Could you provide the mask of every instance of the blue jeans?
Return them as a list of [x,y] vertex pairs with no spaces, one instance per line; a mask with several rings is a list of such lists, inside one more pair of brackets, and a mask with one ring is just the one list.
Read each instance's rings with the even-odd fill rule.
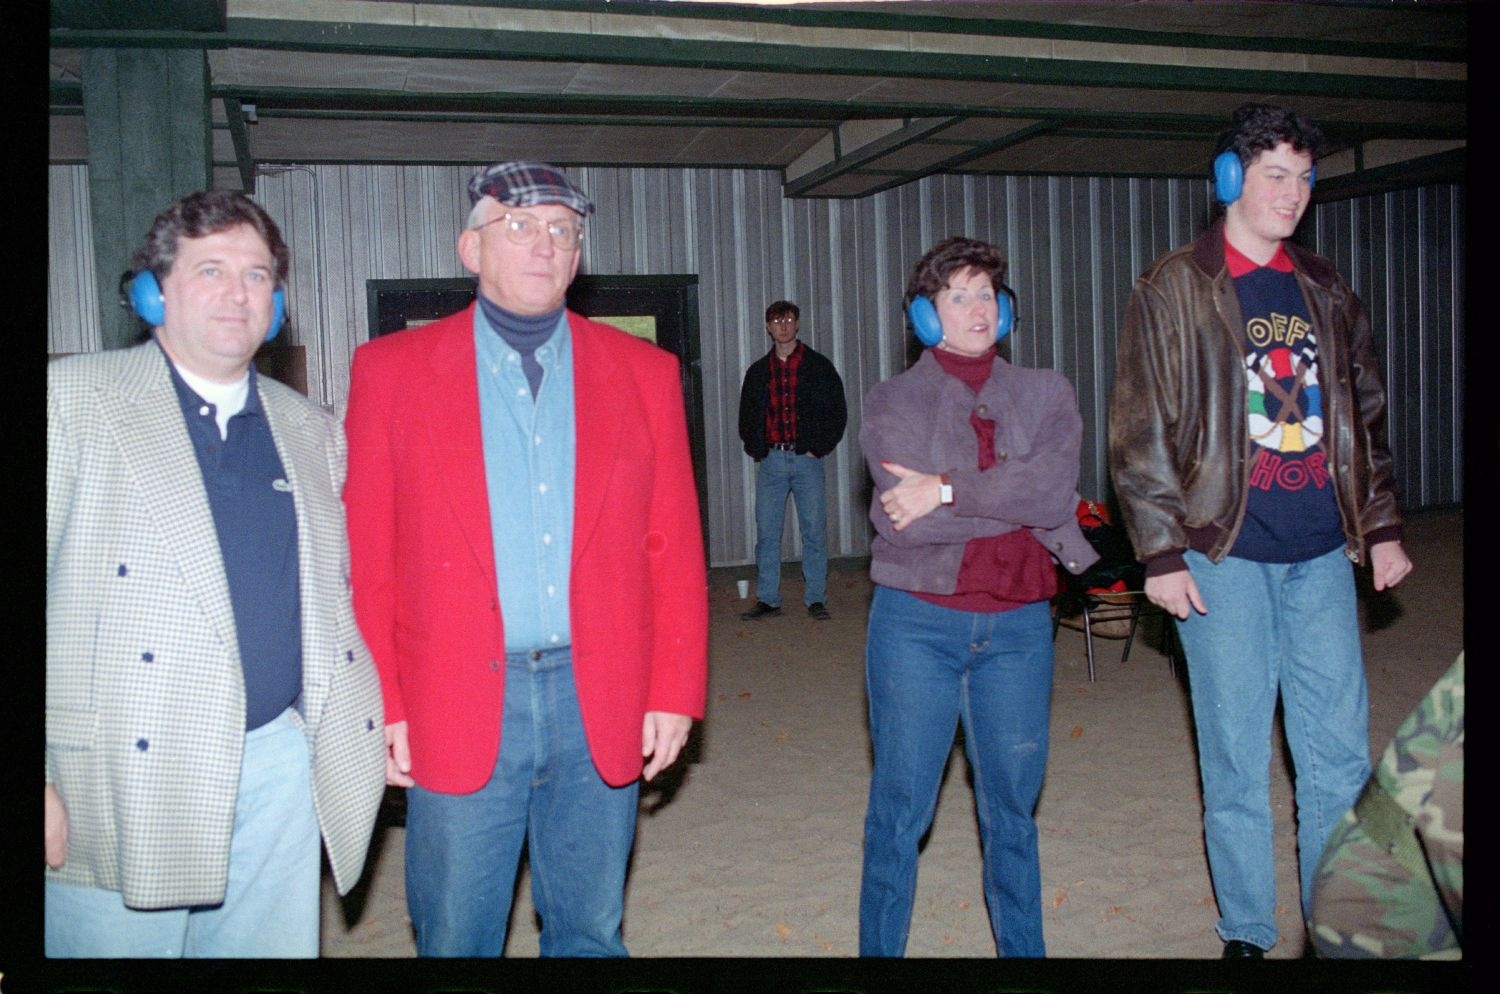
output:
[[523,841],[531,864],[533,902],[543,922],[539,951],[543,957],[626,957],[621,934],[624,884],[637,813],[638,781],[620,789],[608,786],[595,770],[584,734],[573,676],[570,648],[507,654],[501,744],[491,780],[473,794],[448,794],[409,787],[405,862],[407,899],[420,956],[502,956]]
[[1045,771],[1053,664],[1050,614],[1046,601],[999,613],[973,613],[937,606],[903,591],[877,586],[871,603],[866,652],[867,689],[874,760],[865,825],[860,904],[860,956],[901,956],[905,952],[915,890],[919,842],[930,827],[956,724],[962,722],[967,755],[974,777],[983,856],[983,887],[997,950],[1007,957],[1045,956],[1041,916],[1041,887],[1034,811]]
[[802,571],[805,585],[804,602],[807,606],[826,601],[827,554],[825,541],[826,521],[825,481],[822,460],[810,455],[772,449],[758,465],[756,492],[756,599],[772,606],[780,606],[781,544],[788,492],[795,502],[802,545]]
[[320,835],[312,797],[310,751],[306,735],[289,710],[246,734],[230,847],[228,882],[223,903],[212,906],[141,911],[125,906],[120,892],[48,881],[45,887],[45,952],[52,958],[317,958],[319,951],[320,889]]
[[1279,689],[1286,737],[1294,762],[1299,871],[1303,912],[1307,915],[1317,863],[1334,825],[1357,798],[1369,774],[1367,695],[1351,564],[1341,548],[1317,558],[1293,564],[1262,563],[1229,557],[1216,565],[1199,552],[1186,552],[1187,564],[1209,612],[1177,623],[1187,660],[1204,795],[1205,842],[1221,918],[1216,929],[1223,940],[1241,940],[1268,950],[1276,944],[1274,863],[1269,788],[1272,723]]

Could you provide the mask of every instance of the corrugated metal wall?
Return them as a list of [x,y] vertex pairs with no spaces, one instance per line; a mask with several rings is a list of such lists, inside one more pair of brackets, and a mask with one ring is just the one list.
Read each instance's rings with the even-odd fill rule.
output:
[[[1010,356],[1017,364],[1058,368],[1073,380],[1085,422],[1081,491],[1106,495],[1105,421],[1118,327],[1132,280],[1152,259],[1201,231],[1209,212],[1207,184],[1199,181],[1041,177],[933,177],[859,201],[786,200],[777,173],[766,170],[570,169],[600,207],[589,223],[582,273],[698,274],[711,561],[715,566],[749,562],[753,555],[753,465],[740,448],[736,429],[739,385],[745,368],[768,348],[763,307],[780,297],[800,304],[804,340],[831,357],[844,376],[851,417],[849,436],[826,462],[830,494],[829,547],[835,557],[868,554],[867,479],[856,440],[863,397],[871,386],[905,367],[906,340],[899,302],[910,267],[928,246],[952,233],[985,239],[1005,247],[1020,305]],[[1463,193],[1445,184],[1318,207],[1307,230],[1316,250],[1332,258],[1370,308],[1391,391],[1391,440],[1405,503],[1410,509],[1462,501]],[[307,346],[309,389],[316,400],[342,408],[353,348],[367,337],[365,280],[463,276],[453,244],[468,207],[464,191],[470,168],[406,166],[298,166],[258,179],[257,196],[282,227],[292,250],[287,340]],[[52,166],[50,189],[49,352],[97,349],[85,166]],[[784,553],[797,555],[795,524],[790,524]]]
[[1319,208],[1314,219],[1314,248],[1334,262],[1369,310],[1389,395],[1387,422],[1398,487],[1404,506],[1411,509],[1462,502],[1463,461],[1464,298],[1465,214],[1462,188],[1444,184],[1341,202]]

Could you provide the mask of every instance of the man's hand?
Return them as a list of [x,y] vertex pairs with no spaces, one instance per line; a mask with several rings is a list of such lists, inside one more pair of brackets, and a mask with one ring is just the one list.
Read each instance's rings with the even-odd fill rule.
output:
[[1373,576],[1374,590],[1380,591],[1398,584],[1411,572],[1414,567],[1399,541],[1388,541],[1373,545],[1370,549]]
[[1175,572],[1147,578],[1145,585],[1145,593],[1149,600],[1180,620],[1187,620],[1190,608],[1202,615],[1209,613],[1189,570],[1180,570]]
[[940,476],[910,470],[898,464],[883,461],[882,466],[899,479],[897,485],[881,493],[880,498],[883,511],[891,520],[896,531],[904,530],[911,522],[924,516],[940,506]]
[[650,758],[642,774],[644,780],[649,781],[658,773],[675,762],[688,736],[693,719],[689,716],[660,711],[650,711],[645,714],[643,725],[642,756]]
[[66,808],[60,795],[52,784],[46,784],[44,796],[44,844],[46,865],[54,869],[59,869],[66,863],[68,836],[68,825]]
[[415,781],[409,774],[411,767],[411,760],[408,742],[408,723],[404,720],[384,726],[387,749],[386,778],[387,784],[393,786],[410,787],[415,785]]

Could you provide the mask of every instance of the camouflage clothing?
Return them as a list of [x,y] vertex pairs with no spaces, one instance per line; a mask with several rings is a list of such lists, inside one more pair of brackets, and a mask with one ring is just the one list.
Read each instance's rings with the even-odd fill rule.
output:
[[1400,727],[1354,808],[1345,815],[1330,837],[1317,870],[1310,926],[1314,945],[1322,956],[1353,958],[1456,958],[1461,954],[1463,875],[1464,658],[1463,653]]

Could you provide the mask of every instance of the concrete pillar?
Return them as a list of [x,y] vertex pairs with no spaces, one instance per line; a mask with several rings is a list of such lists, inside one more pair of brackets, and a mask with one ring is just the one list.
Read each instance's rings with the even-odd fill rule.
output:
[[208,64],[202,49],[86,49],[82,55],[82,85],[88,158],[93,241],[103,348],[118,348],[137,340],[139,321],[118,303],[117,284],[131,253],[142,240],[156,214],[176,198],[210,185],[212,146]]

